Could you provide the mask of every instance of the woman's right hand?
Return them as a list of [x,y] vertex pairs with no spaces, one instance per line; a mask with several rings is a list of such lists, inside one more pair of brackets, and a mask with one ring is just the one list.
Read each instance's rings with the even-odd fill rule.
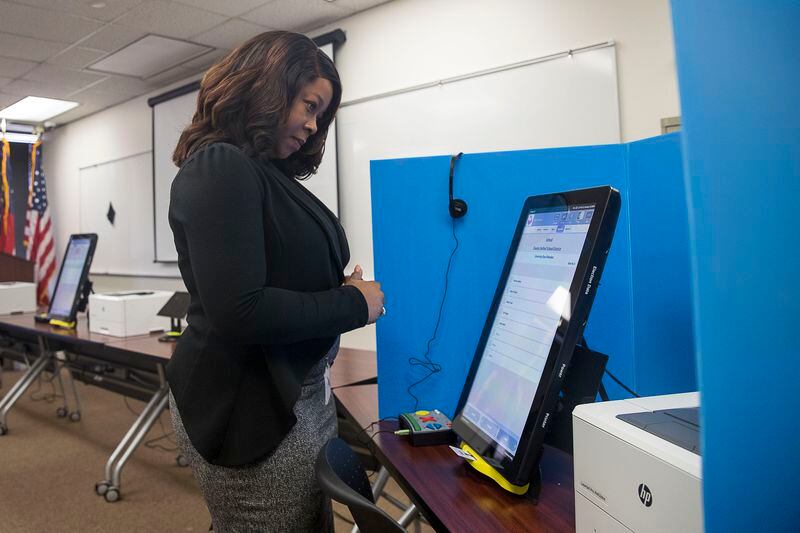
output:
[[368,325],[376,322],[382,315],[385,301],[384,294],[380,287],[380,283],[375,281],[367,281],[363,280],[363,271],[359,265],[356,265],[353,273],[345,278],[345,285],[350,285],[355,287],[363,294],[368,306]]

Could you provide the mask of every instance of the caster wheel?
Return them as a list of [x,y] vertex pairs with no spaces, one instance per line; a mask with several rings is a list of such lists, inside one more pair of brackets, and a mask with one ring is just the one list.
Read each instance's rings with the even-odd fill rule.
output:
[[120,496],[118,489],[114,488],[109,488],[105,494],[105,500],[110,503],[111,503],[115,502],[119,500]]
[[0,436],[6,435],[8,432],[8,428],[4,425],[0,424]]
[[67,416],[67,409],[64,407],[59,407],[58,409],[57,407],[56,413],[59,418],[63,418]]
[[97,495],[102,496],[106,494],[108,490],[109,486],[107,482],[100,482],[95,485],[95,490]]
[[69,418],[71,422],[79,422],[81,419],[81,413],[79,412],[74,412],[70,413]]
[[186,467],[189,465],[188,461],[185,456],[181,455],[176,456],[176,462],[179,467]]

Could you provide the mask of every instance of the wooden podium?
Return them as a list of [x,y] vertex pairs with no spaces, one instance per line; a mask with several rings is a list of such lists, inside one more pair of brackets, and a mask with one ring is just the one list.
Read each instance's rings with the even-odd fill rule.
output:
[[0,253],[0,282],[9,281],[34,282],[34,263],[21,258],[6,254]]

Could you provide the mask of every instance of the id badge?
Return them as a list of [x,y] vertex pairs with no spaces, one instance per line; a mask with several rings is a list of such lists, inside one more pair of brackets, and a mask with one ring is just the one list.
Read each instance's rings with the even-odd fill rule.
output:
[[327,406],[330,400],[331,393],[330,370],[330,366],[326,363],[324,374],[325,392],[325,397],[324,404]]

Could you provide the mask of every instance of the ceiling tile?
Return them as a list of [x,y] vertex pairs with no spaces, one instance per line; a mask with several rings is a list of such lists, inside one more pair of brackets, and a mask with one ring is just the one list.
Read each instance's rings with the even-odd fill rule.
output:
[[69,99],[80,103],[94,106],[107,107],[126,101],[134,97],[129,94],[114,93],[96,90],[92,88],[75,92],[69,95]]
[[236,47],[248,40],[249,38],[264,32],[268,30],[269,28],[250,22],[239,19],[231,19],[209,31],[191,38],[193,42],[209,45],[218,48],[226,48],[231,49]]
[[107,78],[97,84],[92,86],[92,89],[106,92],[110,92],[131,95],[140,95],[152,90],[152,85],[137,78],[132,78],[124,76],[110,75]]
[[105,55],[106,52],[82,48],[80,47],[73,47],[51,58],[46,62],[68,68],[79,70],[94,62]]
[[151,87],[151,90],[161,88],[181,80],[192,81],[187,79],[193,76],[198,80],[200,76],[194,76],[197,74],[196,70],[188,69],[182,66],[171,69],[146,80]]
[[0,31],[36,38],[45,35],[50,41],[61,42],[69,44],[89,33],[102,27],[103,23],[54,11],[0,0]]
[[17,79],[4,86],[2,90],[4,93],[13,94],[21,96],[37,96],[51,98],[68,99],[67,95],[71,90],[61,85],[50,84],[25,80]]
[[91,65],[88,70],[118,75],[145,79],[206,53],[210,52],[214,48],[181,39],[177,39],[150,34]]
[[391,0],[336,0],[336,5],[353,13],[357,13],[384,3],[388,3]]
[[204,32],[225,21],[227,17],[198,9],[189,7],[182,4],[165,2],[160,0],[149,0],[148,2],[141,4],[126,15],[119,19],[119,24],[144,30],[150,33],[171,37],[186,39],[190,36]]
[[85,40],[80,42],[81,47],[89,48],[109,52],[114,52],[143,37],[148,33],[146,30],[137,29],[117,24],[109,24],[100,31]]
[[234,17],[247,12],[272,0],[227,0],[223,2],[216,0],[174,0],[179,3],[217,13]]
[[194,71],[205,70],[220,59],[226,56],[231,51],[226,49],[222,49],[220,50],[215,50],[197,58],[182,64],[181,66]]
[[300,31],[308,29],[312,29],[348,16],[348,11],[338,7],[334,4],[321,0],[273,0],[273,1],[242,16],[242,18],[271,28]]
[[91,7],[93,0],[13,0],[17,3],[49,9],[74,15],[104,21],[110,21],[131,9],[145,0],[102,0],[106,7],[99,9]]
[[21,76],[35,67],[36,67],[37,63],[29,61],[24,61],[1,57],[0,58],[0,76],[14,78]]
[[20,100],[24,97],[17,95],[9,94],[9,93],[0,92],[0,109],[3,109]]
[[89,104],[84,104],[48,120],[48,122],[53,122],[58,125],[63,125],[102,110],[104,107],[99,105]]
[[40,62],[45,60],[64,49],[67,45],[63,43],[58,43],[0,32],[0,54],[6,57]]
[[64,68],[56,65],[46,64],[42,64],[24,75],[24,79],[31,81],[36,81],[48,83],[58,84],[68,88],[75,89],[80,88],[97,81],[105,77],[102,75]]

